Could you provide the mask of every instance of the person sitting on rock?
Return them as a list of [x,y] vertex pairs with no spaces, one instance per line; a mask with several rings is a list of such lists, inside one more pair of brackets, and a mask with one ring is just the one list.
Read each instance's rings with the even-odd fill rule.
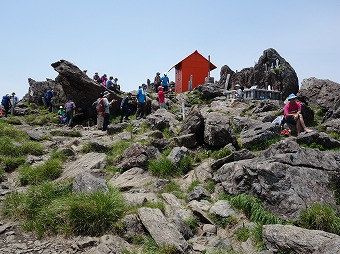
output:
[[105,87],[106,87],[107,77],[107,75],[105,74],[99,79],[101,80],[101,84]]
[[108,81],[106,83],[106,88],[112,90],[114,90],[114,85],[113,78],[114,77],[110,76]]
[[60,124],[65,124],[66,122],[66,110],[62,107],[64,106],[60,106],[58,111],[57,113],[59,120]]
[[99,83],[101,83],[102,82],[98,73],[99,72],[95,72],[95,76],[94,74],[93,79]]
[[243,93],[242,89],[241,89],[239,84],[236,84],[235,87],[235,99],[243,99]]
[[307,128],[305,125],[303,117],[301,113],[302,105],[298,100],[297,102],[297,96],[294,94],[290,94],[287,98],[289,102],[284,106],[284,120],[283,118],[284,123],[288,123],[294,125],[296,125],[297,135],[301,134],[301,130],[303,130],[308,133],[314,131],[312,130]]

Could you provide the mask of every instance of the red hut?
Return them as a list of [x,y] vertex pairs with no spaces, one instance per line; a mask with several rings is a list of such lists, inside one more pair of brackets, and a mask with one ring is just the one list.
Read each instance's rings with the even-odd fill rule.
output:
[[192,75],[192,90],[196,87],[201,84],[205,84],[205,78],[208,77],[208,73],[214,69],[218,67],[211,63],[196,50],[191,54],[172,67],[170,70],[175,67],[175,92],[176,94],[190,90],[189,89],[189,84],[190,78]]

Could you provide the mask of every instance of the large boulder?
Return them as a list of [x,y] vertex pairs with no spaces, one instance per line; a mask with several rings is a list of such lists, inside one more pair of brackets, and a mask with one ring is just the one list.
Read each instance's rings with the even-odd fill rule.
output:
[[317,202],[327,203],[335,206],[336,203],[332,187],[333,183],[332,177],[339,178],[339,174],[340,162],[335,154],[312,149],[302,148],[292,139],[287,139],[273,145],[262,153],[260,157],[247,160],[243,160],[224,164],[221,168],[217,170],[214,176],[215,182],[222,184],[224,191],[230,194],[234,194],[247,193],[259,197],[263,202],[265,207],[281,218],[286,219],[297,219],[301,210],[306,208]]
[[200,111],[200,107],[196,105],[191,108],[182,125],[180,130],[180,134],[183,135],[190,134],[194,134],[199,145],[203,143],[204,123],[204,119]]
[[254,67],[245,68],[238,72],[237,71],[233,71],[227,66],[223,66],[221,69],[219,82],[221,86],[225,84],[227,78],[227,74],[230,74],[230,80],[229,78],[228,88],[233,87],[237,83],[246,88],[249,88],[255,85],[258,88],[263,89],[267,89],[269,85],[273,90],[277,90],[282,91],[283,98],[286,98],[289,94],[294,93],[296,94],[299,90],[298,78],[296,72],[289,63],[282,57],[279,54],[275,49],[271,48],[264,50],[263,55],[259,59],[257,63]]
[[309,78],[302,81],[300,90],[297,95],[300,100],[308,104],[313,104],[323,108],[322,109],[325,111],[325,119],[332,118],[336,118],[340,116],[337,116],[340,105],[340,84],[329,80],[325,80],[314,78]]

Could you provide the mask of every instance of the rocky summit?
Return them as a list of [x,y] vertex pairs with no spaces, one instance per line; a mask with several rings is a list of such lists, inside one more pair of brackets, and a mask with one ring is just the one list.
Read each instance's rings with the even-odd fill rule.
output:
[[[112,92],[117,101],[111,109],[111,118],[107,131],[98,130],[91,107],[98,94],[105,89],[89,78],[72,63],[62,60],[51,65],[60,74],[56,79],[40,82],[29,79],[29,93],[16,105],[14,115],[0,118],[0,243],[0,253],[50,253],[54,254],[79,253],[191,253],[340,253],[340,166],[339,83],[313,78],[304,80],[299,91],[295,70],[273,49],[267,49],[255,66],[235,73],[226,66],[221,69],[220,82],[203,84],[193,91],[180,94],[166,94],[167,110],[159,108],[156,94],[150,91],[148,95],[149,107],[147,116],[138,120],[132,114],[129,121],[119,122],[119,103],[123,95]],[[244,85],[257,83],[263,85],[280,86],[284,95],[295,92],[304,105],[303,113],[307,126],[314,131],[297,135],[281,135],[281,127],[273,121],[283,113],[284,102],[280,100],[232,99],[225,97],[226,74],[231,74],[230,84],[244,81]],[[60,124],[55,112],[48,112],[41,99],[44,90],[52,87],[55,92],[55,105],[63,105],[70,94],[83,109],[81,117],[77,116],[73,127]],[[135,113],[135,105],[131,104],[131,109]]]

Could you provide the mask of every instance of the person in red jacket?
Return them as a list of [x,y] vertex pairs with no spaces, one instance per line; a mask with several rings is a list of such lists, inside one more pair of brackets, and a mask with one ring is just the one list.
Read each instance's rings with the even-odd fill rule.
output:
[[298,136],[300,134],[302,130],[308,133],[309,132],[313,132],[313,130],[307,128],[305,125],[303,117],[301,113],[302,104],[298,101],[297,100],[297,96],[294,94],[290,94],[287,99],[288,99],[289,103],[287,103],[284,107],[284,122],[296,125],[297,132]]
[[163,88],[164,87],[160,86],[158,88],[158,101],[160,108],[168,109],[166,104],[165,103],[165,91],[164,93]]

